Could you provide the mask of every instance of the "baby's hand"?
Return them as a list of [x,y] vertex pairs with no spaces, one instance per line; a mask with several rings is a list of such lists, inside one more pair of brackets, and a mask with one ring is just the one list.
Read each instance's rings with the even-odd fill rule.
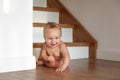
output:
[[55,58],[52,56],[48,56],[48,61],[53,62],[55,62]]
[[66,67],[61,66],[57,68],[56,71],[57,72],[61,72],[65,71]]

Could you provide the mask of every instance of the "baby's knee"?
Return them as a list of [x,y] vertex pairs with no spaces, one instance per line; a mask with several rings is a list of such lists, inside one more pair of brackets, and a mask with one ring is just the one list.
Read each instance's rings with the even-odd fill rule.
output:
[[50,62],[51,67],[52,66],[55,66],[55,62]]
[[57,62],[51,62],[49,63],[50,67],[58,67],[59,65],[59,63]]

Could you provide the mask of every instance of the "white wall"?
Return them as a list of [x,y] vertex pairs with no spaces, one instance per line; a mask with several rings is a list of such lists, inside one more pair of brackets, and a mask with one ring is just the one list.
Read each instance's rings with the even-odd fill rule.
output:
[[76,18],[77,19],[81,22],[84,26],[95,38],[98,42],[97,58],[100,59],[112,60],[116,61],[120,61],[120,34],[120,16],[120,0],[60,0]]
[[[35,59],[32,53],[32,35],[32,9],[33,5],[32,0],[11,0],[10,1],[9,6],[10,11],[6,13],[3,9],[3,3],[5,0],[1,0],[0,1],[0,72],[16,71],[19,70],[34,69],[35,67]],[[10,0],[7,0],[5,1],[9,1]]]

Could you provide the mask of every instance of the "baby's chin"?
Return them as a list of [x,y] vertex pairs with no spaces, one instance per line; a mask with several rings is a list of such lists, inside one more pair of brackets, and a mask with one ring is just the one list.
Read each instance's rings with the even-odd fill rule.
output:
[[60,46],[57,44],[55,45],[48,45],[49,47],[54,48]]
[[57,45],[53,46],[52,44],[51,46],[48,47],[54,48],[59,46]]

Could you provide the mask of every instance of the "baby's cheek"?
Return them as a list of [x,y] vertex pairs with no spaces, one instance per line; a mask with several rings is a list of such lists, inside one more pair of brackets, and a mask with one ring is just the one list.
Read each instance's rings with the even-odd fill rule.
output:
[[57,40],[58,43],[60,43],[60,40]]
[[47,40],[46,43],[49,44],[52,42],[49,40]]

